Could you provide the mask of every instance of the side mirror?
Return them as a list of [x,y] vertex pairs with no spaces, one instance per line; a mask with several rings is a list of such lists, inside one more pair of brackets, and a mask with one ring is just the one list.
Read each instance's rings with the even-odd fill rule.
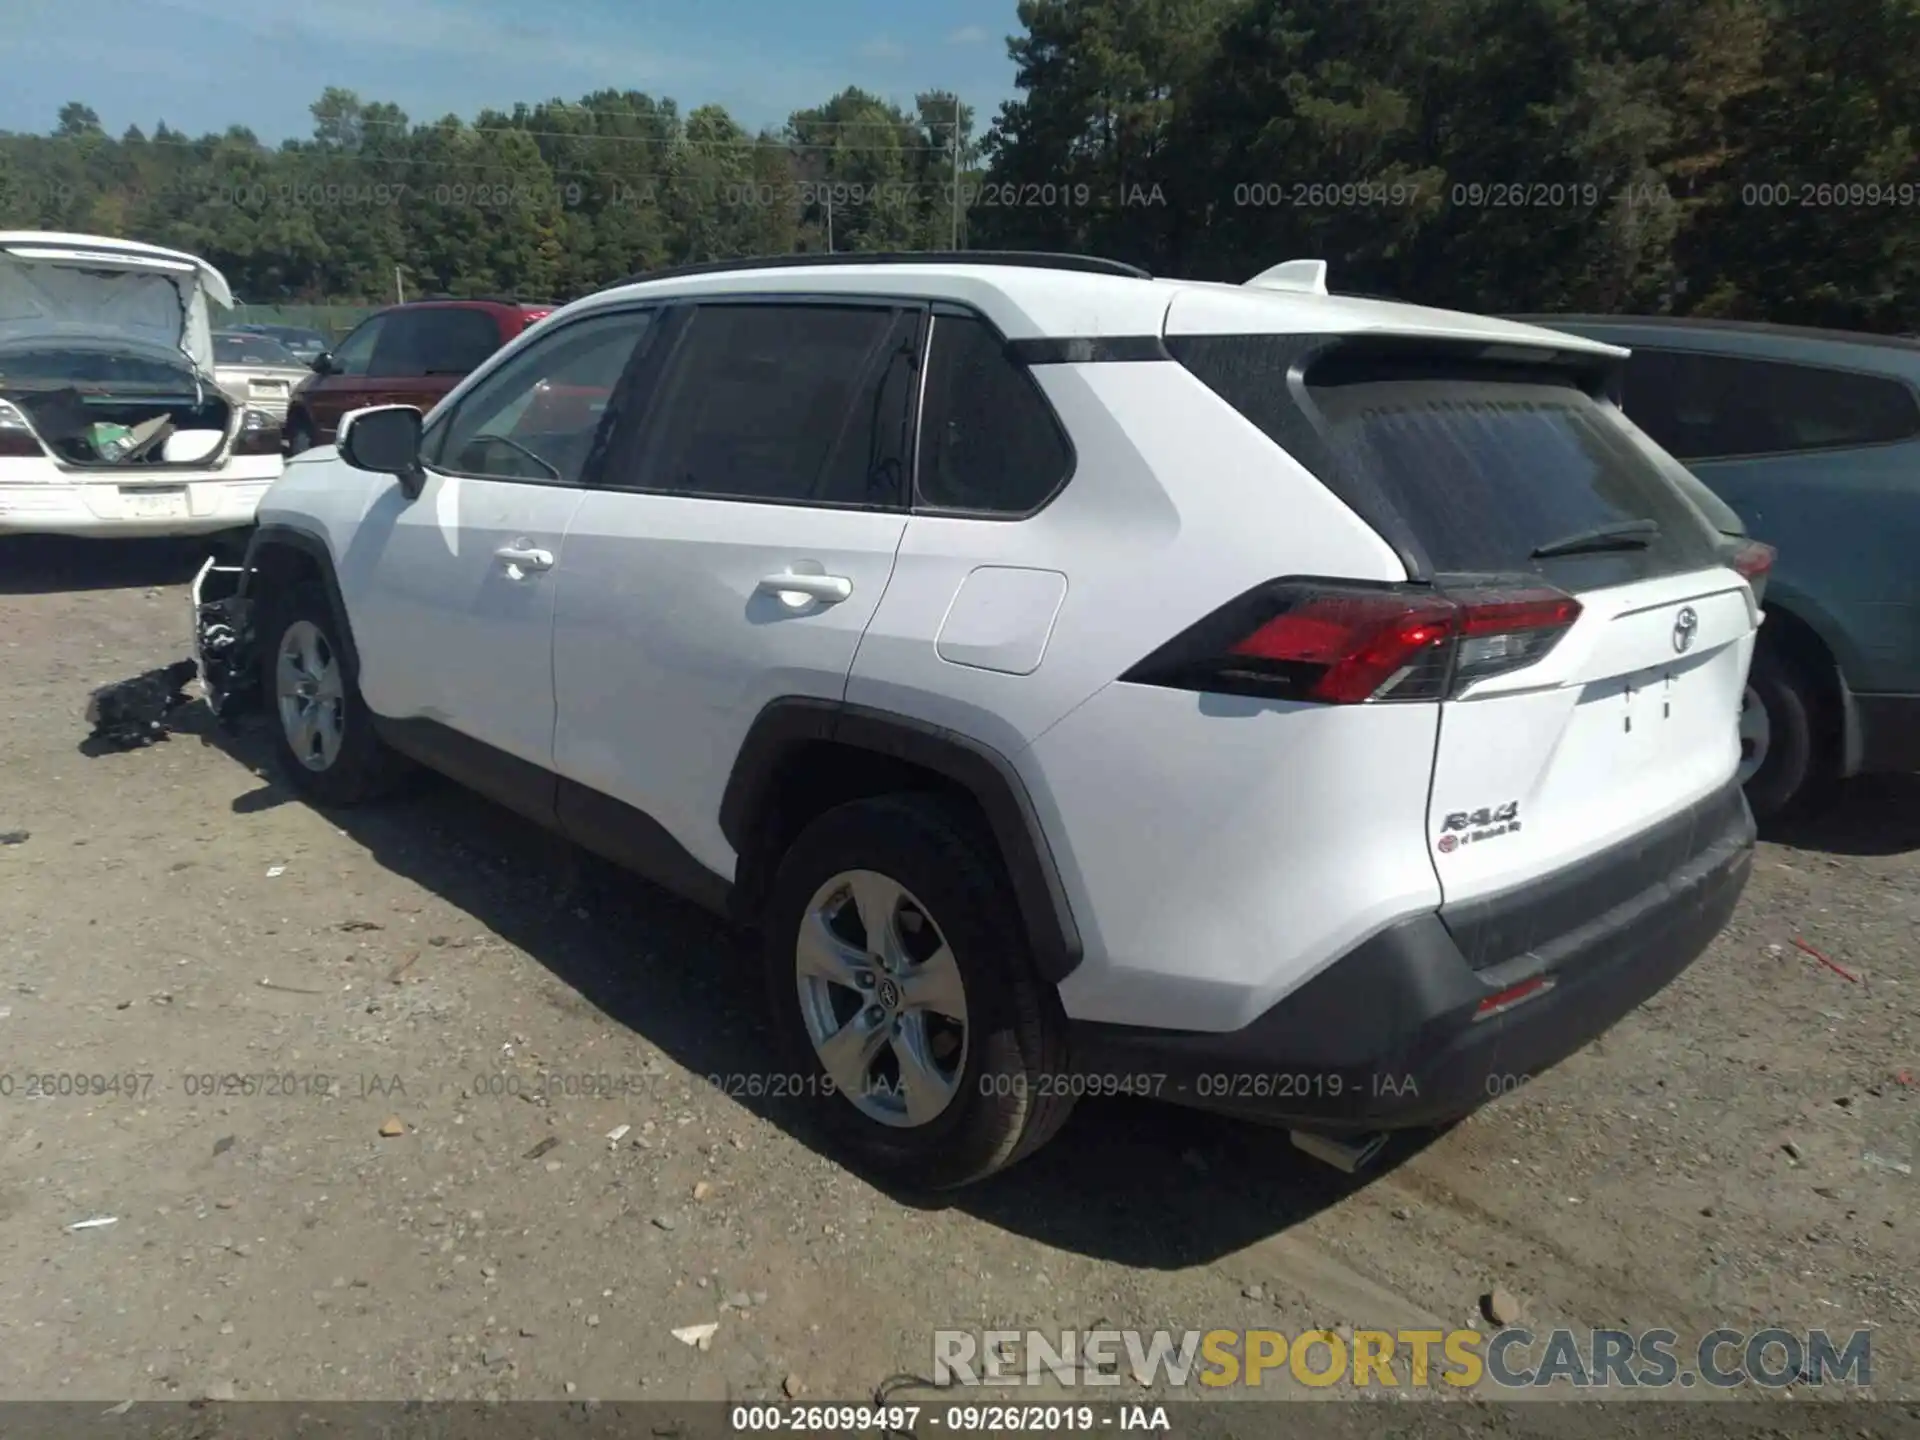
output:
[[323,375],[334,373],[334,365],[333,358],[330,352],[321,352],[309,362],[311,368],[316,374]]
[[396,476],[409,499],[417,498],[424,486],[425,473],[419,460],[423,415],[412,406],[376,406],[350,413],[340,423],[337,442],[339,456],[352,467],[374,473]]

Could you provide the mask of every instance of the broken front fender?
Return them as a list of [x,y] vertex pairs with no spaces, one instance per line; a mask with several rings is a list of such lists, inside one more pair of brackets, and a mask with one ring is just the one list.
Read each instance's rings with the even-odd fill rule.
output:
[[259,689],[252,620],[253,601],[244,594],[245,565],[221,565],[217,556],[209,558],[195,577],[191,593],[193,609],[192,654],[205,698],[218,720],[229,720],[257,702]]

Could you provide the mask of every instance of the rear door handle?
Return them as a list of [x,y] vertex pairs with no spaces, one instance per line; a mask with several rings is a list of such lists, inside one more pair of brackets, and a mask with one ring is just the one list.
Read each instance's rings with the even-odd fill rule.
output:
[[525,573],[550,570],[555,562],[552,552],[542,549],[517,546],[502,546],[494,552],[496,558],[502,562],[512,578],[524,578]]
[[851,580],[842,576],[794,572],[788,571],[762,578],[757,588],[762,592],[776,595],[793,608],[799,608],[809,601],[832,605],[848,599],[854,590]]

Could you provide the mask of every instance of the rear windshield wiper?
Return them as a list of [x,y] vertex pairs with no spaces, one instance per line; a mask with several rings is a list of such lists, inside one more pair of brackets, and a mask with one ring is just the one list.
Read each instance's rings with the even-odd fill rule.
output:
[[1635,519],[1580,532],[1539,546],[1531,552],[1531,558],[1539,559],[1615,550],[1634,550],[1647,548],[1659,535],[1659,525],[1651,519]]

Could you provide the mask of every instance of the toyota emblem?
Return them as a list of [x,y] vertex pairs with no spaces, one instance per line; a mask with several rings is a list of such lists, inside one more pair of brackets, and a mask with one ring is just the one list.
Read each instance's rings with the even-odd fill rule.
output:
[[1692,646],[1698,627],[1698,617],[1696,611],[1690,606],[1681,609],[1676,617],[1672,634],[1672,644],[1676,653],[1684,653]]

